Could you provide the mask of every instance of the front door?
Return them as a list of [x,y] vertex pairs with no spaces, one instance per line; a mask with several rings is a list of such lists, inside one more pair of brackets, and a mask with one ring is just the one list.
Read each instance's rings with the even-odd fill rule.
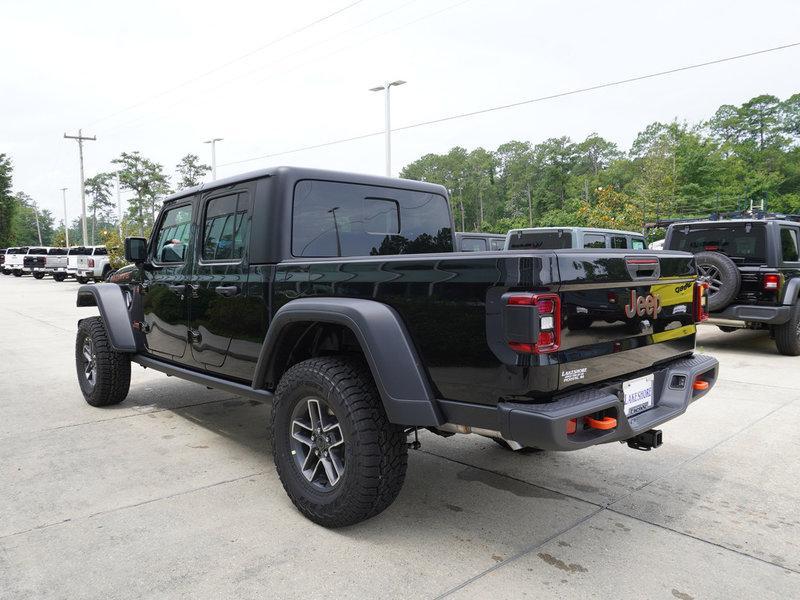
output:
[[251,195],[250,188],[238,187],[224,190],[217,190],[202,197],[200,228],[198,239],[199,249],[190,286],[191,290],[189,335],[192,355],[195,361],[226,374],[227,369],[221,368],[226,359],[232,339],[240,337],[247,322],[247,249]]
[[186,353],[188,329],[188,286],[192,265],[192,226],[193,204],[188,202],[163,211],[154,233],[151,248],[151,264],[146,271],[142,287],[142,302],[144,315],[146,344],[149,352],[182,362]]

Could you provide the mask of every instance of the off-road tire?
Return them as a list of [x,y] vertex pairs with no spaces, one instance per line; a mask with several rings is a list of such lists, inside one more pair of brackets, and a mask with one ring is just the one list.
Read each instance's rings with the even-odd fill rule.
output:
[[53,280],[57,282],[62,282],[66,279],[66,275],[62,273],[57,273],[53,274]]
[[774,328],[774,333],[776,346],[780,354],[788,356],[796,356],[800,355],[800,302],[792,307],[790,320]]
[[44,278],[44,273],[36,272],[35,272],[32,274],[35,279],[40,280]]
[[[293,366],[282,377],[277,388],[272,409],[271,425],[273,457],[278,474],[286,492],[299,511],[312,521],[325,527],[341,527],[355,524],[379,514],[395,500],[403,484],[407,466],[406,436],[403,428],[389,423],[369,369],[360,357],[329,356],[309,359]],[[339,424],[344,442],[344,468],[338,481],[328,490],[317,489],[304,476],[292,453],[292,417],[299,404],[315,398],[319,399],[331,409]]]
[[[87,403],[95,407],[111,406],[122,402],[129,392],[131,369],[130,358],[128,354],[116,352],[112,349],[104,323],[101,317],[96,316],[80,320],[77,334],[75,351],[76,369],[80,388]],[[88,337],[91,341],[94,350],[96,371],[93,386],[89,381],[86,374],[86,361],[84,355],[84,342]]]
[[741,284],[741,275],[737,266],[730,258],[720,253],[707,251],[698,253],[695,256],[699,276],[703,277],[709,273],[713,274],[713,280],[709,282],[711,286],[708,291],[708,311],[713,312],[720,311],[729,305],[739,293]]

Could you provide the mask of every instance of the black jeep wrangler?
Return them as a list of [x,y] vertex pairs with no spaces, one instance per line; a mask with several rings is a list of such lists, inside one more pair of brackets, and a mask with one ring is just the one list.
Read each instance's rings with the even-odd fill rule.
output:
[[708,322],[718,325],[722,331],[731,332],[744,328],[769,330],[781,355],[800,356],[800,257],[798,242],[800,235],[800,223],[790,220],[746,218],[731,220],[712,220],[671,224],[668,228],[663,248],[694,253],[700,274],[706,278],[710,286],[708,300],[710,316]]
[[[218,181],[175,194],[165,201],[150,239],[127,238],[124,251],[131,264],[112,275],[112,282],[79,288],[77,306],[97,306],[101,315],[79,321],[75,354],[79,384],[87,403],[101,407],[121,402],[128,392],[131,363],[272,404],[271,439],[275,467],[288,494],[303,515],[325,526],[345,526],[373,516],[391,504],[404,482],[409,442],[422,427],[444,436],[471,432],[494,439],[506,449],[574,450],[609,442],[627,442],[631,447],[648,450],[662,443],[658,425],[678,416],[716,383],[718,364],[714,358],[694,354],[695,324],[705,317],[704,285],[697,284],[694,257],[686,252],[648,253],[606,249],[457,252],[446,189],[429,183],[296,168],[275,168]],[[567,314],[593,314],[597,295],[619,307],[601,314],[593,325],[571,331]]]

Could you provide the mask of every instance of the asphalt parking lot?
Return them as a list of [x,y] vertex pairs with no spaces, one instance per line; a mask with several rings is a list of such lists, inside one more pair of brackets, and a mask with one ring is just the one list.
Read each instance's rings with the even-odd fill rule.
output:
[[800,591],[800,434],[800,358],[779,357],[766,335],[749,332],[726,334],[705,325],[699,337],[700,350],[720,358],[722,378],[713,392],[664,428],[664,446],[652,452],[637,452],[617,444],[571,453],[512,454],[477,436],[438,437],[424,433],[421,451],[411,451],[407,481],[397,501],[379,517],[344,530],[325,530],[304,519],[294,509],[274,473],[267,435],[268,406],[134,367],[130,396],[120,406],[98,410],[83,403],[74,372],[75,321],[92,310],[75,308],[76,283],[1,276],[0,289],[0,598],[343,598],[483,598],[790,598]]

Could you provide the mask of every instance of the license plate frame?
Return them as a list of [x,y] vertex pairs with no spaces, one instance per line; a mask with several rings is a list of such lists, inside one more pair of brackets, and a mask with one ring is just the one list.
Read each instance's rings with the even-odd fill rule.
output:
[[645,376],[623,382],[623,394],[624,412],[626,417],[630,417],[635,416],[653,408],[654,406],[654,374],[650,374]]

